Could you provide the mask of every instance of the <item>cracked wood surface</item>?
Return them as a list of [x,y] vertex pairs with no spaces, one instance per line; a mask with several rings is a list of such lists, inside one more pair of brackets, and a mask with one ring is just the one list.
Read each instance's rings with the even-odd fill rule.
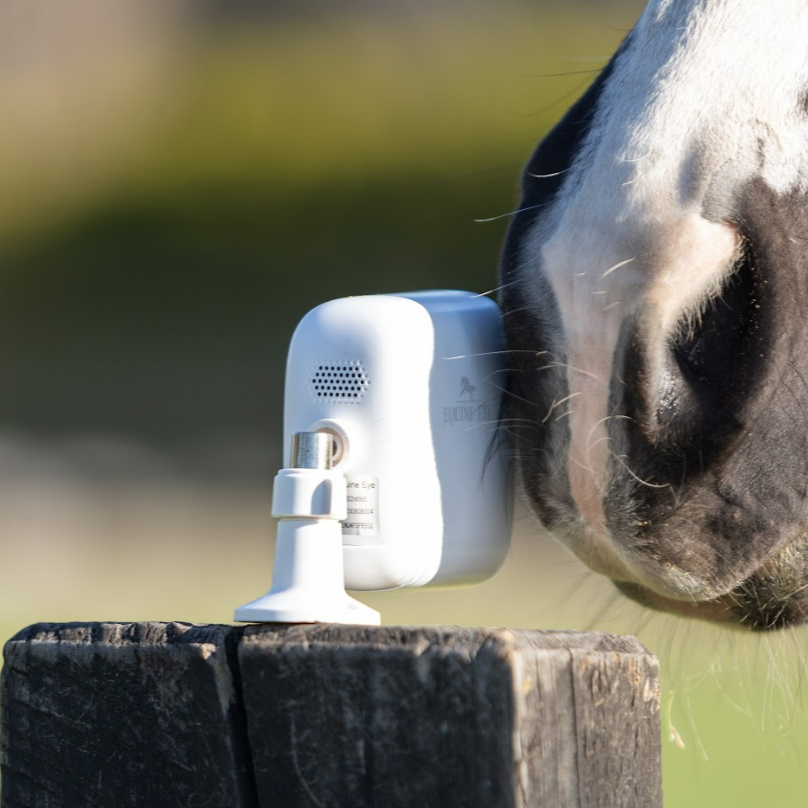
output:
[[658,662],[634,639],[596,633],[436,627],[270,626],[196,626],[178,623],[32,625],[6,643],[1,705],[2,808],[44,808],[202,806],[229,808],[371,808],[657,808],[661,804]]

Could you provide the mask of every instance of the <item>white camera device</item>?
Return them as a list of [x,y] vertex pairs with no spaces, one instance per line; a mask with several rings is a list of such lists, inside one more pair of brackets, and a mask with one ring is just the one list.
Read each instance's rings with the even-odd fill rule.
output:
[[279,471],[273,494],[273,516],[279,518],[273,584],[270,593],[236,610],[237,622],[337,622],[379,624],[379,614],[345,594],[345,588],[364,591],[477,583],[493,575],[503,563],[511,539],[512,497],[507,431],[500,429],[500,403],[509,369],[499,307],[489,298],[459,291],[432,291],[407,294],[362,296],[330,301],[308,312],[295,331],[287,360],[283,446],[292,448],[290,467]]

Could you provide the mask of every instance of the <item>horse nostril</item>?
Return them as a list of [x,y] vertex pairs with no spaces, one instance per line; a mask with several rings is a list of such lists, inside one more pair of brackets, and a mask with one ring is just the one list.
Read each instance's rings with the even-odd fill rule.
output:
[[659,392],[657,418],[659,426],[667,426],[683,415],[707,439],[721,437],[735,423],[757,375],[755,369],[764,360],[766,331],[763,327],[765,284],[755,269],[751,249],[746,249],[718,295],[707,301],[700,315],[682,328],[671,346],[673,376],[679,376],[678,385],[670,378]]
[[663,344],[660,333],[643,324],[628,326],[612,401],[613,409],[626,417],[615,420],[610,426],[611,450],[623,457],[630,471],[624,471],[620,463],[612,487],[612,499],[620,499],[614,492],[623,487],[629,492],[638,478],[649,485],[642,486],[642,500],[650,507],[676,508],[672,491],[681,489],[723,457],[741,432],[761,380],[765,375],[764,365],[771,353],[768,341],[772,332],[767,314],[775,308],[763,273],[756,267],[752,250],[747,248],[718,292],[705,302],[697,317],[690,316]]

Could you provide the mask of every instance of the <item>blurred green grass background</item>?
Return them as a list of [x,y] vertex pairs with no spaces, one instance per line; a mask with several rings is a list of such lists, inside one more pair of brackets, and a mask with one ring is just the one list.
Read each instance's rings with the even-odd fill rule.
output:
[[[515,206],[518,171],[535,144],[602,67],[640,11],[641,2],[457,2],[394,4],[199,1],[7,0],[0,2],[0,401],[0,630],[5,637],[34,621],[168,619],[227,623],[234,607],[268,589],[272,557],[269,491],[277,467],[285,349],[296,322],[309,308],[331,297],[429,287],[492,289],[507,214]],[[636,634],[662,660],[663,739],[666,806],[804,806],[808,720],[804,701],[805,637],[802,631],[762,639],[651,614],[617,597],[609,584],[588,573],[522,515],[505,569],[487,584],[468,590],[367,595],[388,623],[453,623],[604,630]]]

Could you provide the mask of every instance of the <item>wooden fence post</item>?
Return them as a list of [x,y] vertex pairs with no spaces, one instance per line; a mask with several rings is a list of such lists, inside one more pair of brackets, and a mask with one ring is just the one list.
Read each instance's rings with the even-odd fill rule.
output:
[[661,798],[658,670],[656,660],[633,638],[591,633],[433,627],[273,626],[241,627],[138,623],[36,625],[7,642],[2,680],[2,808],[215,806],[225,808],[529,808],[660,808]]

